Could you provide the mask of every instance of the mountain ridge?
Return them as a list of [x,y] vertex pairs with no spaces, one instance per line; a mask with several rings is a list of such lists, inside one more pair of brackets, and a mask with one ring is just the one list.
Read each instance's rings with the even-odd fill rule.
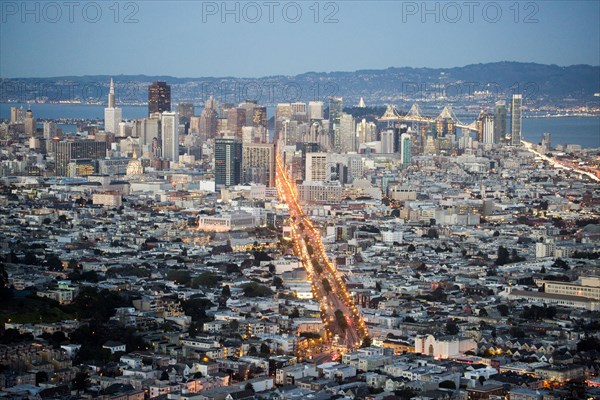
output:
[[[597,106],[598,98],[593,95],[600,92],[600,66],[580,64],[569,66],[505,61],[501,62],[470,64],[462,67],[440,68],[389,67],[385,69],[365,69],[353,71],[316,72],[310,71],[295,75],[273,75],[256,78],[220,77],[190,77],[180,78],[167,75],[150,75],[138,74],[66,76],[42,78],[0,78],[0,101],[51,101],[76,100],[86,102],[102,102],[107,94],[109,80],[113,78],[117,87],[117,96],[123,104],[147,101],[147,85],[153,81],[163,80],[171,84],[174,101],[204,102],[211,93],[224,102],[236,103],[247,99],[255,99],[263,104],[273,104],[284,102],[319,100],[326,101],[329,96],[343,96],[345,104],[356,104],[361,97],[369,104],[400,103],[418,101],[430,102],[440,99],[447,102],[462,102],[476,98],[507,99],[514,93],[522,93],[526,100],[536,99],[536,104]],[[81,88],[66,100],[64,92],[68,85]],[[95,99],[89,97],[90,87],[94,89]],[[88,88],[84,94],[82,88]]]

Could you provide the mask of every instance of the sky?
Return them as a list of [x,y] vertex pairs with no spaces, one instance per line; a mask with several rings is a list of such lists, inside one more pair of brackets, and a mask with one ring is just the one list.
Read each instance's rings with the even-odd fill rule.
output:
[[1,0],[0,5],[0,77],[45,77],[79,75],[166,75],[180,77],[260,77],[272,75],[293,75],[310,71],[323,72],[410,66],[440,68],[499,61],[515,61],[562,65],[585,64],[600,65],[600,1],[458,1],[454,2],[420,1],[284,1],[270,0],[248,1],[106,1],[17,1]]

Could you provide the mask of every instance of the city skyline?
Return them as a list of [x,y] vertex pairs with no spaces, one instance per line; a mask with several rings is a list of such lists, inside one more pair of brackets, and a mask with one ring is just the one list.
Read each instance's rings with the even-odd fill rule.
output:
[[[232,9],[222,9],[219,2],[169,2],[119,3],[110,10],[107,4],[90,7],[88,2],[73,10],[71,23],[65,4],[59,3],[53,8],[34,3],[28,8],[15,2],[3,2],[0,43],[3,53],[12,55],[0,59],[0,76],[4,78],[108,74],[133,74],[185,76],[230,76],[249,77],[296,74],[311,71],[344,71],[398,66],[444,68],[483,62],[509,61],[534,62],[564,66],[581,64],[600,65],[600,30],[597,20],[600,4],[593,2],[554,2],[480,3],[467,7],[459,3],[432,3],[429,9],[416,2],[324,2],[312,4],[290,2],[278,3],[287,15],[271,10],[272,23],[267,9],[252,9],[245,3],[230,2]],[[336,37],[337,46],[318,45],[329,37]],[[111,53],[111,64],[105,64],[103,54]],[[32,55],[47,62],[30,62]],[[166,26],[158,32],[154,27],[160,23]],[[357,34],[356,26],[369,26]],[[183,53],[187,62],[172,62],[181,58]],[[292,10],[298,11],[298,19],[293,18]],[[247,39],[247,31],[252,33],[252,40]],[[158,43],[161,56],[156,57]],[[308,53],[312,57],[296,57]]]
[[79,1],[3,0],[0,9],[0,398],[90,400],[337,400],[563,400],[600,399],[600,2],[532,1],[235,1],[147,0]]

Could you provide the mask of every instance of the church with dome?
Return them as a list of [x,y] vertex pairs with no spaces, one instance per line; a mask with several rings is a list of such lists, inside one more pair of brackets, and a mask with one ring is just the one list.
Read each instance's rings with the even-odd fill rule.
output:
[[126,175],[129,176],[139,176],[144,174],[144,169],[141,161],[137,157],[137,153],[134,149],[133,158],[133,159],[129,161],[128,166],[127,164]]

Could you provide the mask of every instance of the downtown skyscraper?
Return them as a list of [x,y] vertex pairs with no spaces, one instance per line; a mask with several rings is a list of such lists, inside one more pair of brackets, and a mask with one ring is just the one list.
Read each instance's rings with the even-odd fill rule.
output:
[[241,183],[242,171],[242,142],[232,137],[224,137],[215,139],[215,184],[218,186],[233,186]]
[[506,103],[504,100],[496,101],[495,108],[494,129],[495,139],[495,143],[505,143],[506,139],[507,127],[507,114]]
[[122,119],[122,112],[121,108],[116,107],[115,96],[114,83],[111,77],[108,98],[108,106],[104,110],[104,131],[108,133],[119,134],[119,124]]
[[161,117],[162,139],[162,155],[163,159],[173,162],[178,162],[179,156],[179,149],[178,114],[174,112],[163,112]]
[[511,111],[511,145],[516,146],[521,145],[521,138],[522,130],[521,132],[522,122],[522,94],[513,94],[512,98]]
[[149,115],[155,113],[161,113],[165,111],[171,111],[171,87],[166,82],[162,81],[156,81],[149,86],[148,93],[148,111]]
[[402,167],[405,168],[410,164],[412,156],[412,136],[408,133],[402,133],[400,137],[400,147],[401,159]]

